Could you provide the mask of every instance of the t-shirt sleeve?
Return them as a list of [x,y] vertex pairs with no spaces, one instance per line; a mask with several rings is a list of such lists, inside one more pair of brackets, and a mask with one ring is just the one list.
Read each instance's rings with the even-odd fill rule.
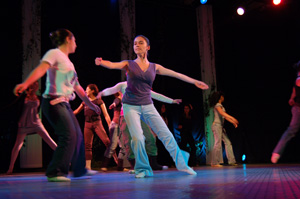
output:
[[220,107],[222,108],[222,105],[219,103],[218,102],[215,106],[215,108]]
[[51,66],[55,65],[55,64],[57,61],[57,54],[56,56],[57,52],[53,49],[50,50],[46,52],[46,53],[41,60],[42,61],[48,62],[50,65]]
[[104,103],[102,99],[98,99],[97,105],[100,106]]

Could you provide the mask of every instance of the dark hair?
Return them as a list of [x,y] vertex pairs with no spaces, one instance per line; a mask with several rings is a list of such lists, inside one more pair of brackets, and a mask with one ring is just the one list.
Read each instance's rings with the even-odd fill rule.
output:
[[137,37],[141,37],[146,40],[148,46],[150,46],[150,42],[148,38],[146,36],[142,35],[138,35],[134,38],[136,39]]
[[220,91],[216,91],[210,95],[209,100],[209,106],[212,107],[213,107],[217,104],[221,97],[222,95],[224,98],[224,93]]
[[66,29],[58,29],[58,30],[51,32],[49,36],[54,46],[58,47],[59,46],[65,43],[67,37],[72,38],[74,36],[72,32]]
[[99,92],[99,90],[97,86],[98,85],[92,84],[90,84],[86,87],[90,88],[91,91],[92,89],[94,96],[97,96]]
[[293,65],[293,67],[298,73],[300,70],[300,61],[299,61]]

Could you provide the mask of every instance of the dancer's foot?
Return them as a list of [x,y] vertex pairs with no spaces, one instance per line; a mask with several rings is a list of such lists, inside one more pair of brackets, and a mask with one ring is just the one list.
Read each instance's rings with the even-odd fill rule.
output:
[[197,173],[190,167],[187,168],[189,169],[179,170],[185,172],[191,175],[197,175]]
[[154,170],[164,170],[168,169],[168,166],[164,166],[158,165],[154,167],[151,168]]
[[95,170],[87,170],[86,174],[84,175],[87,176],[92,176],[97,174],[99,172]]
[[57,176],[55,177],[47,177],[47,180],[50,182],[69,182],[72,180],[68,178],[63,176]]
[[140,173],[136,175],[135,174],[135,178],[144,178],[145,177],[145,173],[143,172]]
[[129,172],[129,169],[125,168],[124,167],[122,171],[127,172]]
[[6,173],[6,175],[12,175],[12,171],[8,170]]
[[211,164],[212,167],[223,167],[223,165],[219,164]]
[[228,166],[238,166],[238,164],[236,163],[229,163]]
[[129,174],[135,174],[135,170],[129,170]]
[[276,153],[272,153],[271,162],[275,164],[277,163],[280,157],[280,154]]
[[103,167],[99,169],[102,170],[100,171],[106,172],[109,170],[105,167]]

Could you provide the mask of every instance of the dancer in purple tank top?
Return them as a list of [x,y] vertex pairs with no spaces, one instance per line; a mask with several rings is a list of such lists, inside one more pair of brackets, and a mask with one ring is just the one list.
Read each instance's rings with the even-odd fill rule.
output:
[[135,170],[136,178],[142,178],[146,176],[153,176],[153,172],[149,164],[149,162],[145,148],[145,138],[143,135],[140,119],[144,120],[151,128],[162,142],[172,157],[178,170],[186,172],[192,175],[198,174],[191,168],[187,164],[189,156],[188,152],[181,151],[178,146],[175,139],[163,120],[155,108],[151,96],[151,90],[156,74],[164,75],[176,78],[194,85],[201,89],[208,89],[208,85],[203,82],[166,68],[158,64],[149,62],[147,56],[150,49],[150,42],[145,36],[139,35],[134,40],[134,51],[138,57],[134,60],[126,60],[119,62],[115,62],[115,63],[98,58],[95,59],[95,64],[111,69],[119,69],[127,71],[127,88],[122,100],[125,119],[129,129],[132,138],[131,145],[136,159]]

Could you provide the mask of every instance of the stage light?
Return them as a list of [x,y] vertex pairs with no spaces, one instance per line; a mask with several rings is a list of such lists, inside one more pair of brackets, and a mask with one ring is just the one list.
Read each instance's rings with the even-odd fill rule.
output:
[[200,3],[203,4],[207,3],[207,0],[200,0]]
[[245,12],[243,8],[241,7],[240,6],[237,10],[238,15],[243,15]]
[[281,2],[281,0],[273,0],[273,4],[275,5],[279,5]]
[[246,155],[244,153],[242,156],[242,161],[244,162],[246,159]]

